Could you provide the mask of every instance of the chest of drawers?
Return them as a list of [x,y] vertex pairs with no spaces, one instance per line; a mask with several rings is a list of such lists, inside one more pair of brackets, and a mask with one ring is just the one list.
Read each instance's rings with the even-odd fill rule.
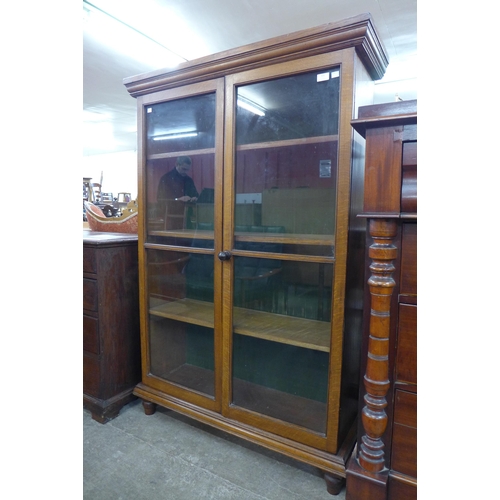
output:
[[364,331],[363,336],[360,402],[357,448],[349,464],[347,476],[347,499],[352,500],[412,500],[417,498],[417,100],[360,107],[358,118],[352,122],[355,129],[366,138],[364,209],[362,217],[366,218],[369,231],[365,267],[367,279],[364,301]]
[[134,387],[140,379],[140,342],[139,327],[137,235],[83,231],[83,403],[96,421],[103,423],[117,416],[121,408],[135,397],[132,393]]

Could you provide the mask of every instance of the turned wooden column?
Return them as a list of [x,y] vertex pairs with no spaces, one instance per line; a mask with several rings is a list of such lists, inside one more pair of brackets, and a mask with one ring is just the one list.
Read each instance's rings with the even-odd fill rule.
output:
[[368,280],[371,303],[367,365],[364,380],[364,384],[366,392],[364,399],[365,405],[362,412],[362,423],[365,434],[363,435],[359,446],[358,461],[361,467],[372,473],[380,472],[385,468],[383,436],[387,425],[387,415],[385,411],[387,404],[386,396],[390,386],[389,373],[389,348],[391,299],[395,283],[393,278],[394,262],[397,256],[397,248],[393,243],[397,233],[397,224],[395,219],[369,219],[369,232],[374,241],[369,250],[369,257],[372,261],[370,267],[371,274]]

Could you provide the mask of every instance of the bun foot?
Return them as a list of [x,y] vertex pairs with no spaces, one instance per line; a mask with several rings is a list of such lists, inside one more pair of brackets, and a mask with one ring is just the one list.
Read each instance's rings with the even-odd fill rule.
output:
[[345,478],[335,476],[329,473],[324,473],[324,478],[327,486],[327,490],[329,494],[334,495],[338,495],[344,487],[345,483]]
[[144,399],[142,403],[143,405],[144,411],[146,415],[153,415],[156,411],[156,404],[148,401],[144,401]]

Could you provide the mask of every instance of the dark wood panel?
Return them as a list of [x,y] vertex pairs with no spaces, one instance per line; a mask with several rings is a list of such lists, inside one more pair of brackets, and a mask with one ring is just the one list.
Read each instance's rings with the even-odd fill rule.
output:
[[398,390],[397,389],[395,399],[395,405],[394,422],[407,426],[417,428],[417,395],[406,391]]
[[417,458],[416,454],[417,450],[417,428],[409,427],[395,423],[393,427],[392,450],[392,461],[391,468],[394,470],[413,477],[417,477]]
[[98,293],[97,282],[94,280],[83,278],[83,309],[96,312],[98,308]]
[[403,224],[402,231],[401,267],[401,282],[400,293],[415,295],[417,294],[417,224],[413,222],[408,222]]
[[390,475],[388,483],[388,500],[417,500],[417,489],[416,484],[406,481],[403,478],[391,476]]
[[98,355],[100,351],[98,329],[98,319],[87,315],[83,315],[83,347],[84,351],[87,351]]
[[401,167],[402,141],[397,139],[398,131],[402,132],[402,127],[387,127],[379,129],[367,129],[366,138],[365,177],[364,212],[369,213],[377,212],[399,214],[400,210],[402,175]]
[[[138,256],[137,235],[128,234],[89,232],[84,232],[83,242],[84,256],[83,293],[83,399],[84,407],[90,410],[94,419],[102,424],[116,416],[123,405],[130,401],[133,388],[140,379],[140,353],[138,305]],[[96,273],[88,273],[89,269]]]
[[392,454],[391,469],[416,478],[417,472],[417,395],[405,391],[397,390],[395,398],[395,406],[392,445]]
[[396,117],[403,115],[416,113],[417,107],[417,100],[408,100],[406,101],[399,101],[360,107],[358,115],[359,119],[379,118],[388,117]]
[[401,205],[401,211],[407,213],[417,213],[417,165],[408,165],[403,167],[402,176]]
[[405,382],[413,384],[417,384],[417,305],[399,304],[399,310],[398,333],[396,363],[396,369],[395,380],[399,382]]
[[84,354],[83,359],[83,393],[95,397],[99,397],[100,393],[100,377],[101,379],[100,363],[98,358],[91,355]]
[[94,248],[83,247],[83,273],[97,273],[96,259],[96,254]]
[[[364,212],[362,216],[368,218],[370,233],[377,222],[381,228],[367,254],[365,274],[372,272],[364,296],[364,332],[362,356],[362,377],[364,388],[360,392],[360,411],[364,415],[359,421],[356,460],[351,460],[347,473],[346,499],[351,500],[408,500],[417,499],[417,233],[417,100],[407,102],[389,103],[361,108],[352,125],[366,139]],[[379,384],[371,384],[374,377],[374,360],[383,364],[375,349],[380,343],[375,344],[377,327],[386,321],[390,323],[389,332],[390,351]],[[378,283],[395,287],[389,315],[373,317],[372,291]],[[373,395],[374,402],[387,402],[384,414],[387,420],[373,418],[377,410],[369,399]],[[391,223],[398,226],[397,233],[384,233],[383,226],[389,227]],[[389,273],[392,264],[395,272]],[[381,298],[375,297],[378,305]],[[381,462],[383,467],[375,468]]]

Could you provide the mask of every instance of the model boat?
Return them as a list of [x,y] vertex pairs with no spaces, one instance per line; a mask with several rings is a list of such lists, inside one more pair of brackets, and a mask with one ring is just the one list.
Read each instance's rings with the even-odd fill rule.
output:
[[93,231],[106,232],[133,233],[138,233],[138,212],[137,201],[134,200],[128,203],[126,207],[122,211],[120,216],[107,217],[101,209],[101,208],[88,201],[84,201],[89,229]]

